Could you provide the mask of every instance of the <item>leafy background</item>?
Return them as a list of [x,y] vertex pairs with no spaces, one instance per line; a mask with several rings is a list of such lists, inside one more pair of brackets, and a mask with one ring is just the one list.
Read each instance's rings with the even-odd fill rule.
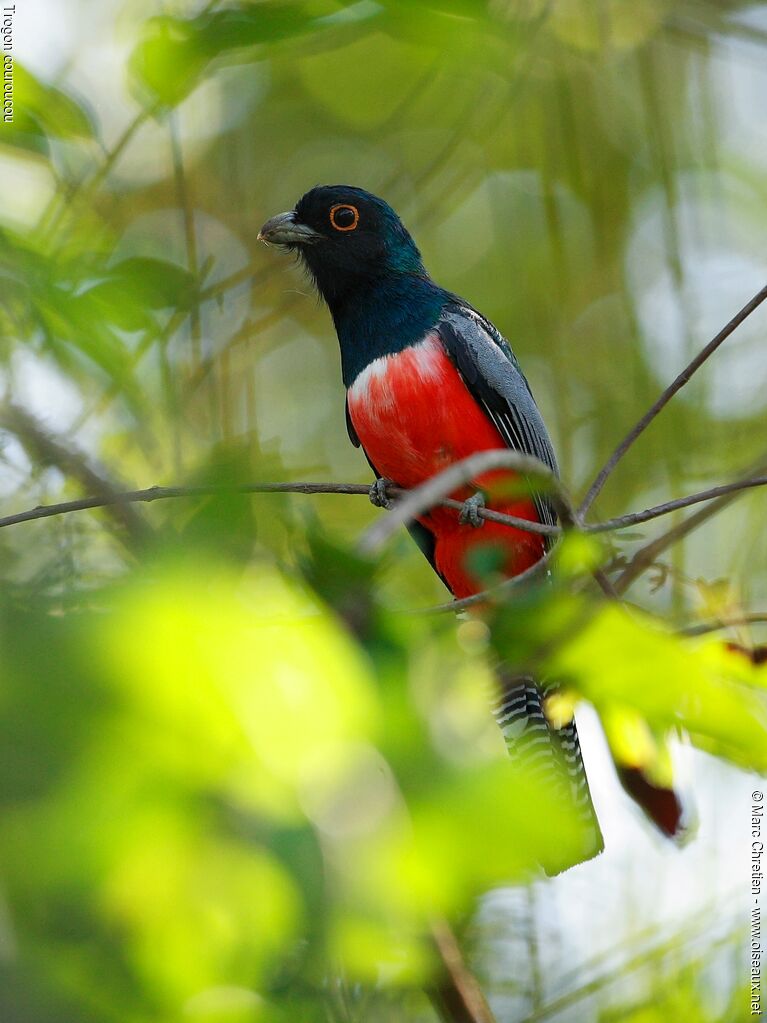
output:
[[[745,1017],[749,793],[760,783],[742,770],[766,768],[762,677],[710,640],[691,648],[655,626],[571,594],[594,550],[569,546],[559,585],[497,612],[496,642],[508,657],[551,639],[543,625],[591,607],[591,623],[550,662],[585,702],[578,718],[607,845],[606,854],[553,880],[529,879],[535,859],[578,841],[566,811],[511,780],[486,712],[488,636],[472,623],[398,613],[446,599],[406,537],[371,565],[352,553],[357,537],[376,514],[363,498],[276,496],[125,506],[15,525],[0,533],[2,600],[0,1014],[11,1020],[429,1020],[430,920],[450,918],[498,1020],[737,1020]],[[764,282],[766,5],[739,3],[505,0],[167,4],[26,0],[14,16],[15,118],[0,131],[0,356],[4,388],[0,487],[8,512],[81,495],[158,484],[307,479],[367,482],[368,470],[346,439],[337,349],[328,318],[292,261],[255,243],[259,225],[317,183],[348,181],[385,195],[414,232],[433,276],[489,315],[512,341],[550,426],[567,486],[579,496],[618,440],[680,368]],[[604,518],[712,485],[764,459],[764,314],[749,319],[630,452],[601,495],[594,513]],[[671,628],[765,603],[763,497],[755,491],[694,533],[628,595]],[[617,786],[599,718],[615,755],[663,770],[665,734],[681,725],[697,748],[674,743],[674,759],[695,795],[700,828],[683,851],[664,845],[634,813]],[[621,538],[624,555],[665,526],[656,523]]]

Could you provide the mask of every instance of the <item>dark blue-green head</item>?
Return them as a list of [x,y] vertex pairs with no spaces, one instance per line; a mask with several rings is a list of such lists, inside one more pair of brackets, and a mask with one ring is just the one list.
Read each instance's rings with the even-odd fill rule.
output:
[[360,188],[343,185],[314,187],[300,199],[292,211],[278,215],[264,224],[259,235],[261,239],[296,251],[308,269],[323,297],[335,313],[339,306],[383,279],[405,275],[426,276],[420,254],[412,238],[393,209],[383,200]]
[[450,296],[431,280],[424,268],[418,248],[393,209],[383,200],[353,185],[317,186],[303,196],[293,210],[271,218],[261,229],[259,239],[297,252],[332,313],[341,348],[343,378],[347,387],[371,361],[417,343],[435,324],[442,308]]

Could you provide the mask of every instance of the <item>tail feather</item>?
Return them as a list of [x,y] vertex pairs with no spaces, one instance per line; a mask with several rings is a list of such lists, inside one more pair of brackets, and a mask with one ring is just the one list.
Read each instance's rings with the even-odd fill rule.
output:
[[[530,676],[515,676],[500,668],[500,695],[493,711],[506,743],[511,760],[518,764],[524,762],[527,774],[533,780],[542,783],[555,798],[574,806],[584,831],[585,841],[581,862],[599,854],[605,847],[591,796],[574,719],[560,728],[554,727],[547,718],[544,708],[544,693]],[[547,873],[557,873],[575,863],[569,863],[551,870],[544,864]]]

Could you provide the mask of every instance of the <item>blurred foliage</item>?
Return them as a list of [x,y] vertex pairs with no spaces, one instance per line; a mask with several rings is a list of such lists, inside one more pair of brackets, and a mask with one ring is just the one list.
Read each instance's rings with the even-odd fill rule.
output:
[[[464,918],[480,891],[537,875],[540,862],[555,870],[576,861],[585,842],[571,808],[508,763],[486,703],[492,676],[476,628],[439,627],[427,616],[401,616],[382,606],[371,570],[356,586],[368,609],[354,632],[308,587],[259,558],[240,569],[225,561],[150,559],[129,580],[89,597],[91,606],[56,615],[6,602],[2,612],[3,694],[0,776],[4,836],[0,861],[9,917],[1,1003],[6,1018],[151,1019],[270,1020],[321,1019],[331,1003],[333,963],[348,980],[407,991],[429,983],[435,966],[427,936],[434,920]],[[617,757],[645,757],[650,736],[676,724],[713,752],[763,768],[767,718],[761,674],[744,659],[708,642],[692,652],[669,634],[612,609],[597,611],[588,627],[558,649],[553,668],[569,684],[562,701],[584,692],[601,712]],[[505,609],[504,652],[513,658],[532,637],[549,648],[547,629],[520,628],[518,614]],[[311,570],[326,580],[325,566],[353,563],[354,557],[317,538]],[[563,621],[584,608],[557,611],[557,596],[535,592],[536,621]],[[629,664],[652,670],[655,686],[637,685],[628,670],[616,671],[615,643],[630,650]],[[752,730],[734,728],[731,713],[753,710]]]
[[[4,385],[0,485],[9,509],[154,483],[225,484],[257,479],[368,479],[367,467],[346,440],[335,344],[327,318],[290,265],[256,247],[257,227],[318,181],[348,181],[384,194],[404,216],[439,282],[465,295],[510,337],[544,409],[570,490],[582,490],[619,438],[695,351],[763,282],[765,126],[752,101],[762,91],[766,5],[736,2],[536,0],[315,0],[229,4],[109,2],[94,9],[69,1],[79,40],[45,29],[14,68],[14,121],[0,129],[0,360]],[[583,838],[571,814],[509,765],[486,709],[494,656],[561,680],[548,712],[565,721],[582,700],[596,708],[615,759],[668,779],[670,739],[683,732],[698,749],[744,768],[767,771],[764,674],[717,639],[683,641],[671,628],[695,617],[734,617],[767,594],[762,502],[756,492],[679,545],[637,592],[646,611],[603,605],[583,585],[604,550],[574,539],[560,548],[553,585],[522,590],[478,622],[401,613],[444,598],[406,537],[374,567],[354,553],[354,541],[373,511],[352,497],[233,496],[111,508],[4,528],[0,537],[0,800],[0,1017],[16,1021],[433,1020],[423,989],[436,979],[431,924],[449,918],[474,951],[471,916],[482,893],[504,883],[534,894],[532,878],[576,859]],[[716,483],[763,456],[765,365],[755,316],[650,429],[604,490],[598,514],[616,514]],[[746,1017],[736,926],[702,948],[684,927],[633,959],[594,978],[566,974],[561,1019],[661,1023],[687,1017],[726,1023]],[[503,986],[485,984],[500,1020],[553,1018],[558,1010],[524,994],[506,1012]],[[626,558],[649,527],[613,541],[613,554]]]

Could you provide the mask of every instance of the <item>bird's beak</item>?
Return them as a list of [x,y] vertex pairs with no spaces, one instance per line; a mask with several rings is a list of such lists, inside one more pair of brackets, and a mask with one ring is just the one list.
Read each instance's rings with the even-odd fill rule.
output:
[[266,222],[259,231],[258,240],[279,245],[290,246],[311,243],[323,237],[317,231],[297,220],[295,210],[278,214]]

